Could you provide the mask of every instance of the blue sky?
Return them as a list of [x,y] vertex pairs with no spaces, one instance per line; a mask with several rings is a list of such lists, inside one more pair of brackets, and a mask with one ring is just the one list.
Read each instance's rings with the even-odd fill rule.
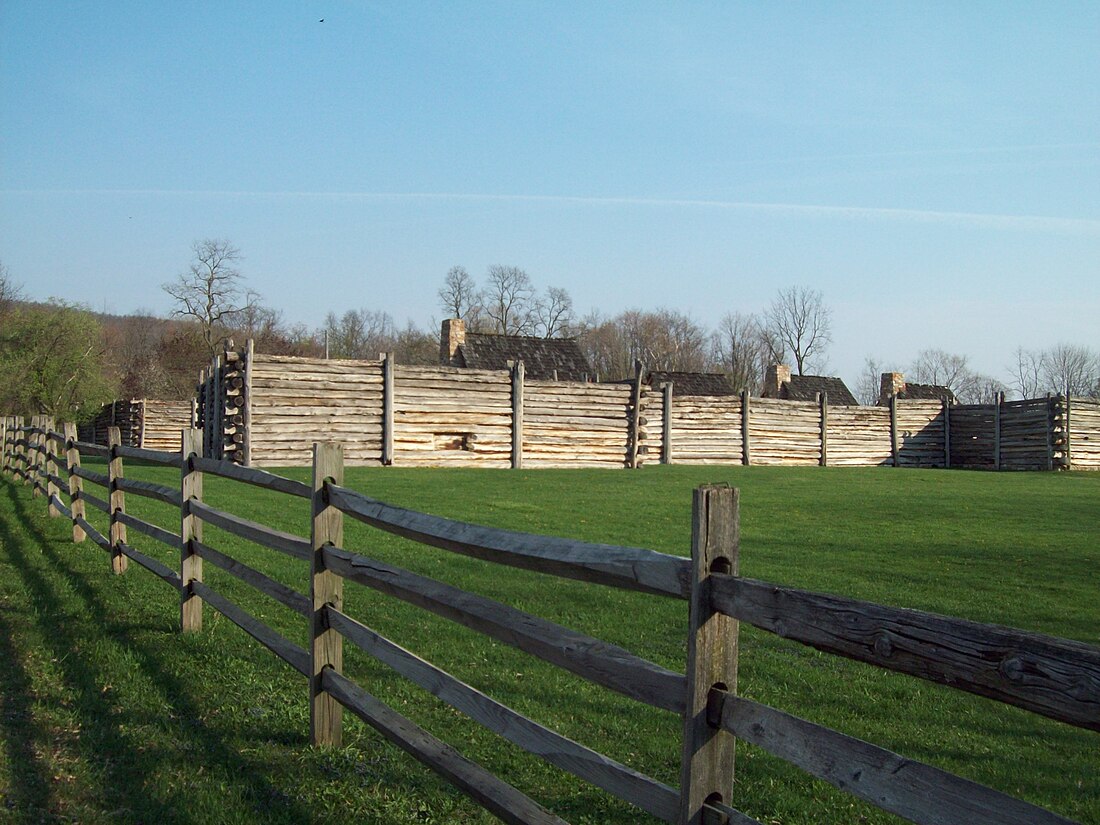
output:
[[289,320],[318,325],[329,310],[380,309],[425,326],[440,315],[435,294],[448,268],[460,263],[479,279],[490,264],[520,265],[540,287],[565,286],[579,311],[672,308],[711,327],[726,311],[760,311],[779,288],[797,284],[820,288],[835,314],[830,369],[853,383],[867,355],[904,368],[926,346],[967,354],[976,369],[1006,379],[1013,349],[1069,342],[1100,349],[1100,3],[424,3],[5,2],[0,3],[0,259],[32,298],[61,297],[118,313],[171,310],[160,285],[187,267],[193,240],[225,236],[242,249],[247,281]]

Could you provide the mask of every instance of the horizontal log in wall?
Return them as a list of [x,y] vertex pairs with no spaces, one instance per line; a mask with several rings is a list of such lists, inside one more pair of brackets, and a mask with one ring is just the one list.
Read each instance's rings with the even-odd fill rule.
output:
[[749,437],[752,465],[800,465],[813,466],[820,464],[821,446],[820,408],[817,402],[788,401],[768,398],[752,398],[749,409]]
[[[577,382],[526,381],[524,389],[523,426],[523,466],[528,467],[624,467],[629,458],[631,386],[624,384],[589,384]],[[647,443],[648,432],[642,431],[643,443]]]
[[1070,461],[1072,469],[1091,470],[1100,470],[1100,400],[1074,397],[1069,399],[1069,433]]
[[671,438],[671,457],[673,463],[694,464],[741,464],[743,455],[742,422],[742,403],[738,396],[711,397],[707,396],[681,396],[673,398],[670,418]]
[[[867,466],[890,465],[892,460],[891,423],[890,410],[886,407],[838,406],[829,405],[828,410],[827,438],[828,442],[828,465],[833,466]],[[905,407],[904,402],[898,402],[899,414]]]

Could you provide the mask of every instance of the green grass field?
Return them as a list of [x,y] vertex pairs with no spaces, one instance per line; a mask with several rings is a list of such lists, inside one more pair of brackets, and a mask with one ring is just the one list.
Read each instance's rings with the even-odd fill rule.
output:
[[[208,607],[203,634],[181,637],[175,592],[136,565],[114,578],[105,554],[90,542],[73,545],[66,521],[46,518],[44,502],[5,478],[0,492],[0,821],[109,823],[490,822],[494,819],[348,714],[342,750],[310,749],[305,680]],[[655,467],[637,471],[505,471],[348,469],[346,485],[386,501],[473,522],[686,555],[690,548],[691,490],[700,483],[726,482],[741,488],[742,574],[783,584],[970,618],[1100,644],[1100,474],[1019,474],[826,468]],[[1081,822],[1100,822],[1100,736],[973,696],[827,655],[743,626],[739,691],[746,696],[1025,798]],[[517,710],[668,784],[678,784],[679,721],[391,599],[349,584],[346,612]],[[497,567],[402,541],[347,520],[345,546],[550,618],[683,671],[687,603]],[[424,692],[387,672],[347,645],[345,670],[365,688],[575,824],[656,821],[504,743]],[[739,745],[733,804],[765,823],[888,822],[896,820],[750,746]],[[284,530],[308,535],[307,503],[206,477],[207,502]],[[297,643],[307,640],[302,618],[207,564],[205,580]],[[304,591],[308,574],[302,563],[206,527],[206,542]],[[178,516],[168,506],[129,496],[127,511],[174,530]],[[176,485],[176,471],[127,466],[127,476]],[[131,531],[131,544],[176,567],[174,553]],[[308,481],[307,468],[285,473]]]

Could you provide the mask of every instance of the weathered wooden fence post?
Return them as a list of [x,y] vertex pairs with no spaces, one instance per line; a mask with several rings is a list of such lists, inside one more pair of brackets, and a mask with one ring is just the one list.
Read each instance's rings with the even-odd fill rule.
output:
[[1055,415],[1055,408],[1053,402],[1052,395],[1049,391],[1046,396],[1046,400],[1047,404],[1046,409],[1046,469],[1051,472],[1054,468],[1054,437]]
[[697,487],[693,496],[692,547],[692,582],[689,613],[686,708],[683,723],[679,825],[702,825],[704,803],[712,802],[732,803],[735,740],[731,733],[721,729],[709,706],[712,687],[735,694],[737,685],[738,621],[711,608],[709,577],[713,573],[737,575],[739,559],[739,491],[723,485]]
[[892,393],[889,398],[890,429],[892,466],[896,467],[899,466],[899,445],[897,421],[897,393]]
[[47,418],[45,427],[46,433],[45,437],[46,459],[45,465],[46,481],[46,492],[48,504],[48,515],[53,518],[60,517],[61,512],[57,507],[56,503],[60,498],[60,491],[55,479],[59,477],[59,469],[57,464],[58,448],[58,442],[54,435],[56,424],[53,418]]
[[1064,397],[1064,438],[1065,442],[1064,455],[1064,465],[1066,470],[1072,470],[1071,417],[1071,398],[1068,391]]
[[942,401],[944,437],[944,464],[945,468],[950,468],[951,464],[951,447],[950,404],[947,398]]
[[662,450],[661,459],[663,464],[669,465],[673,463],[673,451],[671,419],[673,408],[673,382],[665,382],[662,387],[663,398],[662,419]]
[[515,469],[522,469],[523,465],[524,396],[525,369],[523,360],[519,360],[512,363],[511,372],[512,434],[511,457],[511,466]]
[[203,580],[202,558],[196,545],[202,541],[202,520],[191,512],[191,502],[203,500],[203,473],[194,468],[194,458],[203,456],[202,432],[196,428],[181,430],[181,494],[180,571],[181,583],[180,600],[181,632],[198,632],[202,630],[203,604],[201,597],[194,593],[193,583]]
[[828,466],[828,394],[823,392],[819,394],[820,418],[820,466]]
[[632,469],[639,467],[638,456],[640,451],[642,386],[645,375],[645,368],[640,360],[635,360],[635,374],[631,391],[631,414],[629,422],[629,447],[628,466]]
[[994,433],[993,446],[994,458],[993,465],[995,470],[1001,470],[1001,434],[1002,424],[1001,420],[1002,414],[1003,394],[998,392],[996,395],[993,406],[993,413]]
[[24,484],[32,485],[32,497],[36,497],[39,493],[37,488],[38,476],[38,437],[37,432],[39,416],[31,416],[29,424],[29,430],[24,433],[26,454]]
[[117,449],[121,444],[120,430],[116,425],[108,428],[108,465],[110,525],[109,535],[111,547],[111,561],[112,569],[115,574],[122,574],[127,570],[128,560],[121,550],[127,540],[127,526],[119,519],[119,515],[125,513],[125,499],[124,492],[118,482],[124,475],[122,458]]
[[76,422],[65,422],[63,429],[65,438],[66,462],[72,522],[72,538],[74,543],[82,543],[86,538],[86,534],[82,526],[77,522],[86,519],[85,504],[82,498],[83,486],[83,480],[75,473],[80,467],[80,454],[77,446],[78,434]]
[[327,605],[342,609],[343,579],[325,568],[323,553],[324,546],[341,546],[343,542],[343,512],[328,504],[325,483],[343,484],[343,445],[335,443],[315,443],[314,448],[311,541],[313,549],[311,571],[311,660],[310,699],[311,739],[313,745],[339,747],[342,742],[342,705],[322,688],[322,673],[328,666],[342,674],[342,636],[334,629],[326,627],[324,609]]
[[748,467],[751,463],[750,440],[750,398],[748,389],[743,389],[741,393],[741,418],[742,440],[742,464]]
[[7,472],[8,446],[7,440],[8,432],[8,426],[9,416],[0,416],[0,472]]
[[392,466],[394,461],[394,353],[384,353],[382,357],[382,406],[382,453],[381,458],[383,466]]
[[243,466],[250,467],[252,463],[251,458],[252,414],[252,402],[253,364],[255,353],[255,339],[249,338],[246,343],[244,370],[244,385],[243,389],[244,401],[244,406],[240,408],[241,423],[244,439],[241,445]]

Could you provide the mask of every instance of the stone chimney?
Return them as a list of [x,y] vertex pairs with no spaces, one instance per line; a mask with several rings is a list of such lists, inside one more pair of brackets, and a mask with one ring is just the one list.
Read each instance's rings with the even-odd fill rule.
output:
[[466,332],[464,320],[459,318],[445,319],[442,323],[440,343],[440,364],[446,366],[458,366],[457,360],[458,348],[465,343]]
[[904,392],[906,385],[903,374],[896,372],[881,373],[880,390],[878,405],[883,406],[887,405],[892,395]]
[[791,370],[789,366],[785,365],[774,364],[767,367],[764,383],[761,394],[763,397],[776,398],[780,398],[782,385],[791,380]]

